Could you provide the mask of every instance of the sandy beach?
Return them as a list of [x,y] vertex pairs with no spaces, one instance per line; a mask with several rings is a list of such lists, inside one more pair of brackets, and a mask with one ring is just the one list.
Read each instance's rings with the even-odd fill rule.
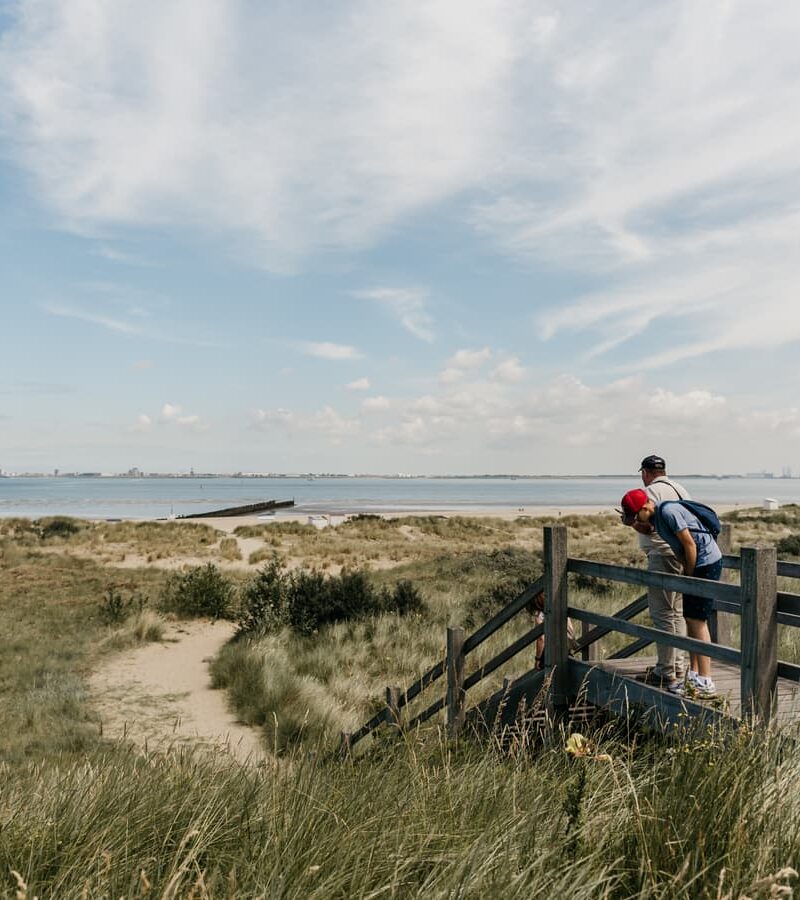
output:
[[[509,521],[524,518],[533,520],[559,518],[573,515],[617,517],[615,509],[607,506],[585,505],[581,506],[511,507],[457,507],[432,511],[428,509],[410,509],[401,511],[370,513],[385,519],[438,516],[446,518],[464,517],[493,518]],[[184,521],[205,524],[230,534],[238,527],[245,525],[262,525],[271,523],[290,522],[317,524],[318,527],[335,526],[360,513],[342,511],[321,513],[311,509],[305,510],[296,508],[289,510],[283,510],[273,515],[254,515],[206,518],[202,517],[181,519]],[[720,515],[743,507],[740,503],[714,506]]]
[[[460,517],[495,518],[510,521],[519,518],[550,518],[571,515],[615,515],[614,510],[604,506],[588,506],[534,507],[460,507],[446,509],[410,509],[402,511],[369,513],[385,519],[438,516],[448,518]],[[335,526],[360,513],[342,511],[322,512],[295,509],[283,510],[273,515],[252,515],[229,517],[203,517],[180,519],[182,521],[206,524],[231,534],[237,527],[244,525],[262,525],[271,523],[290,522],[327,524]]]

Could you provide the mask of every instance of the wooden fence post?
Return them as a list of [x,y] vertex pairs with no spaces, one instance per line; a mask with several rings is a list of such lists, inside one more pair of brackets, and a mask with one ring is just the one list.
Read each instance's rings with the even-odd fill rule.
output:
[[[595,662],[599,659],[598,648],[598,642],[595,641],[580,649],[582,661]],[[592,626],[588,623],[584,621],[581,621],[581,638],[583,638],[592,630]]]
[[741,548],[741,696],[742,716],[753,715],[764,721],[768,720],[774,712],[777,677],[777,556],[775,547]]
[[462,627],[447,627],[446,660],[447,682],[447,723],[450,733],[454,735],[458,733],[463,725],[465,717],[465,703],[464,676],[465,660],[463,649],[465,638],[465,633]]
[[[712,642],[720,645],[731,646],[731,614],[714,609],[709,619],[709,629]],[[732,526],[728,523],[722,524],[722,530],[716,540],[717,544],[724,555],[730,554],[732,543]],[[730,580],[724,569],[721,580]]]
[[386,688],[386,721],[388,725],[393,726],[399,730],[401,729],[399,703],[401,691],[400,687],[391,686]]
[[544,623],[545,643],[545,670],[551,677],[551,702],[555,709],[562,709],[568,706],[568,651],[567,618],[568,595],[567,586],[567,530],[565,526],[545,526],[544,531],[544,555],[545,609]]

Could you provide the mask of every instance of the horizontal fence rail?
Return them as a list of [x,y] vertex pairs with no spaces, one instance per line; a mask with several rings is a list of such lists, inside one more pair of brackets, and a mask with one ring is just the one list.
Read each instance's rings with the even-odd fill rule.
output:
[[[800,665],[777,661],[777,624],[800,628],[800,594],[776,590],[775,577],[800,578],[800,563],[778,561],[772,548],[743,548],[741,556],[723,554],[723,568],[741,573],[740,585],[568,557],[565,526],[545,526],[545,575],[532,582],[521,594],[465,639],[460,628],[448,628],[448,657],[437,662],[402,693],[398,688],[387,688],[387,705],[356,731],[342,736],[342,746],[347,749],[385,723],[401,728],[400,711],[445,675],[448,691],[411,719],[405,727],[416,727],[447,707],[448,725],[457,728],[464,719],[465,693],[549,632],[545,648],[546,682],[555,677],[549,688],[560,703],[567,699],[563,689],[576,682],[577,667],[571,676],[568,670],[578,662],[568,658],[564,626],[535,625],[464,678],[464,658],[530,605],[538,594],[545,592],[545,606],[550,615],[569,616],[591,627],[576,640],[572,651],[589,660],[598,641],[615,631],[635,639],[607,659],[626,659],[656,642],[739,666],[742,673],[742,709],[767,714],[774,705],[776,677],[800,683]],[[629,621],[649,607],[646,593],[610,616],[568,604],[566,574],[575,574],[616,582],[685,593],[711,599],[715,610],[742,617],[742,649],[668,633],[650,626]],[[663,691],[638,683],[634,695],[663,705]],[[514,681],[503,684],[529,682],[535,670],[531,669]],[[581,672],[594,672],[592,662],[583,662]],[[670,710],[685,701],[672,697]],[[605,671],[603,684],[617,676]],[[560,646],[548,649],[552,636]],[[608,688],[598,689],[597,696],[605,696]]]
[[578,608],[568,607],[568,614],[577,619],[592,624],[605,626],[616,631],[635,637],[647,639],[651,642],[668,643],[676,648],[708,656],[714,659],[739,665],[742,657],[739,651],[733,648],[708,643],[695,639],[673,634],[666,635],[669,640],[665,640],[665,632],[655,628],[617,619],[613,617]]
[[[543,589],[543,579],[540,577],[523,590],[521,594],[492,617],[464,641],[461,653],[464,657],[482,644],[508,622],[528,607],[531,602]],[[462,691],[479,682],[537,639],[543,632],[542,626],[536,626],[463,681],[460,687]],[[406,706],[432,684],[447,673],[447,662],[444,658],[435,664],[405,691],[400,693],[397,703],[397,711]],[[384,708],[353,733],[342,735],[342,744],[349,749],[391,718]],[[413,727],[426,721],[446,707],[447,698],[440,698],[412,719],[406,727]]]
[[680,575],[672,575],[581,559],[569,558],[567,562],[567,571],[572,573],[624,583],[656,587],[671,591],[684,592],[705,598],[727,600],[732,603],[738,603],[740,594],[739,586],[722,582],[717,582]]

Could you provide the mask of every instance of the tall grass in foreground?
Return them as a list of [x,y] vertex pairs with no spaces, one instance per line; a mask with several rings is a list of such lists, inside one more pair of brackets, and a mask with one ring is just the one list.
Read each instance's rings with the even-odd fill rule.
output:
[[144,757],[118,750],[86,759],[0,771],[0,875],[7,897],[17,888],[21,896],[298,897],[653,897],[670,898],[779,896],[771,888],[794,880],[787,868],[800,852],[800,753],[777,737],[741,732],[685,734],[678,740],[629,745],[611,732],[596,732],[578,759],[565,753],[566,733],[555,731],[544,749],[506,754],[500,748],[449,743],[434,732],[409,736],[355,762],[301,755],[274,769],[255,770],[210,757],[176,754]]

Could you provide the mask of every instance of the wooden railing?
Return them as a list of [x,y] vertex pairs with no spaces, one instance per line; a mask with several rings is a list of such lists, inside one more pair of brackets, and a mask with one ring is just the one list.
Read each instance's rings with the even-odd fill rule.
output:
[[[469,637],[460,626],[449,626],[446,632],[446,655],[404,691],[394,686],[387,686],[385,706],[355,732],[341,734],[342,750],[349,751],[356,743],[385,724],[397,729],[415,727],[445,709],[448,728],[455,734],[465,724],[466,692],[545,635],[544,673],[549,681],[550,703],[555,709],[566,707],[575,696],[573,667],[585,674],[596,657],[598,641],[614,631],[635,639],[607,659],[623,659],[634,655],[653,643],[661,643],[741,666],[741,696],[743,713],[767,718],[774,711],[777,676],[800,682],[800,666],[777,660],[777,624],[800,626],[800,594],[777,592],[777,576],[800,578],[800,564],[777,561],[774,548],[743,548],[740,557],[724,554],[723,568],[741,573],[739,585],[567,557],[567,527],[549,526],[544,528],[544,574]],[[647,593],[640,596],[611,616],[572,606],[569,602],[568,574],[695,594],[713,600],[712,633],[717,633],[717,642],[710,644],[692,638],[674,635],[630,620],[647,608]],[[520,614],[542,590],[545,596],[545,624],[532,627],[469,675],[465,675],[467,657],[502,627]],[[446,692],[407,722],[403,721],[403,709],[442,677],[446,678]],[[729,646],[730,624],[715,620],[718,613],[741,616],[741,649]],[[583,660],[582,666],[570,658],[567,634],[567,617],[582,623],[582,633],[573,652]],[[728,549],[730,531],[724,534],[719,543]]]

